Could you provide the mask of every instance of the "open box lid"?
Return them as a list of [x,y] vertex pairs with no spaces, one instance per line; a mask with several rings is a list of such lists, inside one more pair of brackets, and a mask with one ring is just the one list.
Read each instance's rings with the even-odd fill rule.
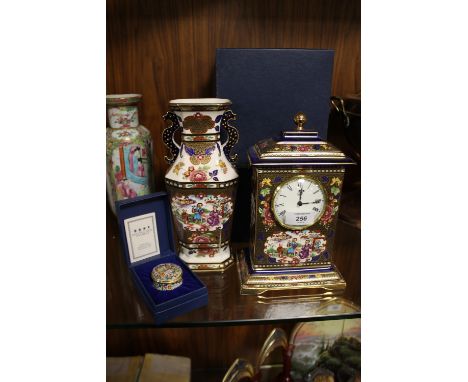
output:
[[134,266],[151,260],[157,258],[175,254],[173,229],[169,202],[167,192],[158,192],[130,199],[121,200],[116,202],[116,210],[119,227],[119,231],[123,250],[126,260],[129,266]]

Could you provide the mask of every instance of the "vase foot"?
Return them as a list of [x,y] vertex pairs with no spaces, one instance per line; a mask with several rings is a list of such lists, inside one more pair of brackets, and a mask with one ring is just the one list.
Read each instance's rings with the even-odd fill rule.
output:
[[181,245],[179,255],[182,260],[189,266],[189,268],[195,271],[214,271],[223,272],[234,263],[234,258],[228,245],[222,248],[186,248]]

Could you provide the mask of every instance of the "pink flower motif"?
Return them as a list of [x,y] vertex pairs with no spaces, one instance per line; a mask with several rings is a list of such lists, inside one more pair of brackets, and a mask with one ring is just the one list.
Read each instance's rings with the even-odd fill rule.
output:
[[299,146],[298,149],[300,151],[308,151],[308,146],[302,145],[303,146]]
[[130,188],[128,192],[129,198],[133,198],[138,196],[136,192],[132,189]]
[[115,173],[115,177],[118,182],[123,181],[123,176],[122,172],[117,172],[119,173]]
[[202,236],[198,236],[192,241],[195,243],[209,243],[210,241],[211,240],[207,237]]
[[321,219],[322,223],[327,224],[331,221],[334,214],[334,211],[332,206],[328,205]]
[[123,198],[133,198],[138,196],[136,192],[125,182],[119,182],[117,185],[117,193]]
[[195,182],[199,182],[206,181],[208,178],[206,172],[201,170],[197,170],[190,173],[190,181]]

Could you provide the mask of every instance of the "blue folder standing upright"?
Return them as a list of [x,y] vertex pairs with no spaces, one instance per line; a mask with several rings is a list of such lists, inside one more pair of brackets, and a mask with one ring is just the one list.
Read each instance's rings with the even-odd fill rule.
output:
[[322,139],[326,139],[331,91],[334,50],[312,49],[222,49],[216,51],[216,97],[231,99],[232,103],[232,110],[239,116],[235,124],[240,134],[240,139],[233,152],[238,154],[237,166],[241,168],[248,166],[247,149],[262,139],[278,135],[281,131],[290,128],[294,129],[293,116],[300,111],[306,114],[308,121],[305,128],[317,131]]

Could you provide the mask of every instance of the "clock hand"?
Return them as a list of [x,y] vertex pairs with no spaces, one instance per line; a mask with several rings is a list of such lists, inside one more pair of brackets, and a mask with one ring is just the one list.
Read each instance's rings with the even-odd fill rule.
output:
[[300,189],[299,190],[299,200],[297,204],[299,206],[301,206],[303,204],[301,200],[303,192],[304,192],[303,188],[302,188]]
[[300,204],[316,204],[320,203],[321,200],[316,200],[312,202],[303,202]]

